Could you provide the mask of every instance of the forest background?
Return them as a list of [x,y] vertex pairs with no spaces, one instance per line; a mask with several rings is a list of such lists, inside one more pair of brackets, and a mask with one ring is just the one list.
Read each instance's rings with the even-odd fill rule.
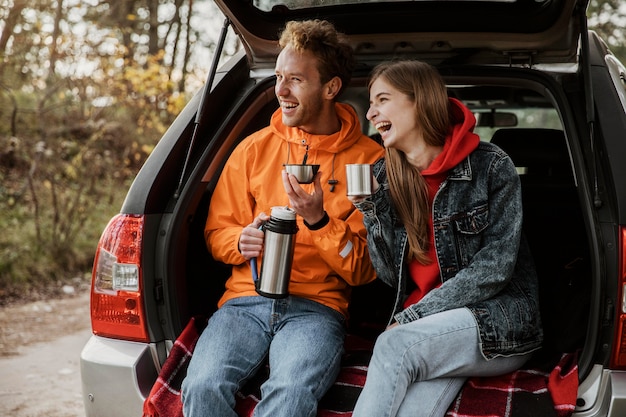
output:
[[[132,180],[166,129],[194,94],[203,87],[224,17],[211,0],[0,0],[0,305],[19,299],[49,296],[70,285],[88,284],[96,245],[100,235],[110,218],[118,212]],[[621,62],[626,62],[626,0],[592,0],[588,10],[589,26],[598,32]],[[234,54],[240,46],[235,35],[230,32],[220,62]]]

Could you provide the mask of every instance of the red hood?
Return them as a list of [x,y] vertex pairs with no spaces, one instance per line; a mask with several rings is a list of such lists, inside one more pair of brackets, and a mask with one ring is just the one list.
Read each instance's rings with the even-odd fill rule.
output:
[[480,141],[479,136],[472,132],[475,126],[476,120],[470,110],[459,101],[453,98],[450,98],[453,120],[453,126],[449,135],[446,139],[443,150],[431,164],[428,168],[421,172],[423,176],[434,176],[446,173],[465,159],[470,153],[476,149]]

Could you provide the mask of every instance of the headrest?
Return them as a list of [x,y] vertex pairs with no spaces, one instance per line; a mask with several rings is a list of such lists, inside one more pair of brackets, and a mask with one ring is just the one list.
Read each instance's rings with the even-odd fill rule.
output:
[[510,156],[521,175],[562,176],[572,176],[572,173],[569,154],[563,130],[552,129],[524,128],[522,129],[500,129],[496,131],[491,139],[491,143],[496,144]]

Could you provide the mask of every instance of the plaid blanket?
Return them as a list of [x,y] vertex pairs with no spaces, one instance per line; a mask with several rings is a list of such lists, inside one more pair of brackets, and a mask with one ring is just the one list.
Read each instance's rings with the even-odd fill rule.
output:
[[198,318],[192,318],[174,344],[168,357],[164,363],[157,379],[144,403],[143,412],[143,417],[183,417],[181,397],[181,386],[186,373],[187,368],[199,336],[206,324],[206,320]]
[[[469,378],[455,400],[449,408],[446,417],[569,417],[575,408],[578,384],[577,354],[564,354],[559,359],[496,377],[482,378]],[[196,343],[206,321],[202,319],[192,319],[176,341],[149,395],[144,402],[143,417],[183,417],[180,388]],[[345,345],[345,352],[340,373],[335,383],[319,404],[318,417],[351,417],[353,408],[365,382],[373,342],[353,335],[347,335]],[[259,389],[269,370],[265,367],[238,394],[236,410],[240,417],[251,417],[260,396]]]

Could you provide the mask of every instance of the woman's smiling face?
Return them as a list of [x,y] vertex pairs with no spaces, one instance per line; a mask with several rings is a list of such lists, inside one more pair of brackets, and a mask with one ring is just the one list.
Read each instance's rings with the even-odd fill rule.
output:
[[371,83],[370,92],[370,107],[367,113],[366,117],[380,133],[385,147],[394,148],[406,152],[408,147],[419,137],[416,114],[415,113],[415,104],[410,97],[393,87],[382,77],[379,77]]

